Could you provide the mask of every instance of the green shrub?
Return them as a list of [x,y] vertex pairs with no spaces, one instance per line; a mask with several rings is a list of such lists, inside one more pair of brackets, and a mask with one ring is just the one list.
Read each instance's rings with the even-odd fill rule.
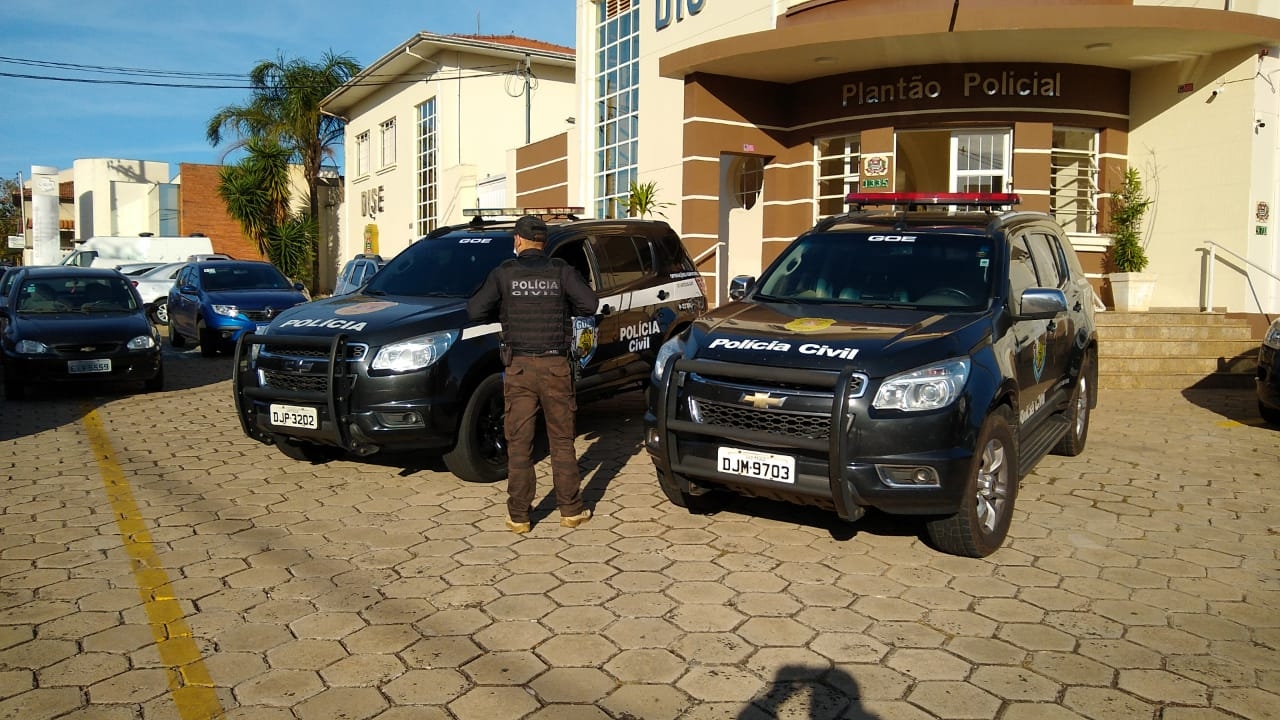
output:
[[1113,195],[1110,219],[1112,240],[1111,261],[1117,272],[1142,272],[1150,262],[1142,243],[1142,221],[1152,201],[1144,195],[1140,175],[1137,169],[1130,167],[1125,171],[1119,191]]

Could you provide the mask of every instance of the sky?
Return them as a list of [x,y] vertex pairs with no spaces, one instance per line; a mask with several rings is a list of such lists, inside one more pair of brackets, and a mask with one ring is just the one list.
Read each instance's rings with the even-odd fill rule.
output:
[[[0,3],[0,149],[0,177],[30,181],[32,164],[70,169],[77,158],[112,158],[169,162],[170,175],[178,174],[178,162],[222,164],[229,141],[214,149],[206,140],[207,122],[221,107],[248,102],[247,81],[172,75],[202,73],[246,75],[256,63],[281,57],[318,62],[326,51],[350,56],[364,68],[417,33],[515,35],[574,47],[576,0],[382,0],[372,3],[325,0],[218,0],[211,2],[140,0],[37,0]],[[166,76],[94,72],[66,65],[160,71]],[[137,83],[243,85],[234,89],[185,88],[141,86]]]

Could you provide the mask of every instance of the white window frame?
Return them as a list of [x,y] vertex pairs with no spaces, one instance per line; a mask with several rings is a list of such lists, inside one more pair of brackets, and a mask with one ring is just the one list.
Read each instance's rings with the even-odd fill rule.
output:
[[379,127],[380,133],[380,168],[386,168],[394,165],[396,161],[396,121],[394,117],[382,122]]
[[[814,202],[815,219],[843,214],[847,208],[845,199],[849,193],[858,191],[860,182],[861,157],[860,144],[860,133],[820,138],[813,143],[815,163],[814,170],[815,183],[814,192]],[[824,160],[840,160],[842,168],[839,175],[822,175],[822,164]],[[842,181],[842,193],[838,196],[822,193],[823,181]],[[840,154],[821,155],[821,146],[823,142],[840,142],[842,150]],[[830,214],[821,212],[823,200],[837,199],[840,210],[836,213]],[[851,150],[852,146],[858,149]]]
[[422,237],[434,230],[438,226],[439,200],[439,154],[436,98],[432,97],[417,106],[417,164],[415,181],[417,189],[416,198],[416,228],[418,237]]
[[361,177],[367,175],[370,171],[371,167],[370,158],[370,135],[369,131],[365,131],[356,135],[355,140],[356,149],[355,156],[356,163],[355,172],[355,177]]
[[[1072,235],[1096,235],[1098,231],[1099,167],[1099,155],[1100,131],[1095,128],[1054,125],[1053,130],[1054,143],[1051,149],[1050,170],[1050,198],[1051,212],[1057,221]],[[1085,148],[1059,147],[1056,142],[1059,132],[1089,135]]]
[[[981,191],[998,193],[1009,192],[1012,185],[1011,167],[1012,149],[1012,128],[979,128],[952,131],[950,135],[949,180],[949,192],[963,192],[962,187],[966,185],[962,180],[992,176],[1001,178],[994,186]],[[980,137],[985,136],[993,140],[989,148],[999,150],[1000,165],[989,167],[982,165],[961,168],[962,139],[968,137]],[[976,157],[981,158],[988,146],[983,146]]]

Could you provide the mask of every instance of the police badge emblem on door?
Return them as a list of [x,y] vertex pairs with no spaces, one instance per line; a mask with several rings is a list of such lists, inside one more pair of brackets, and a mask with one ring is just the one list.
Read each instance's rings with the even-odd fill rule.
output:
[[574,334],[572,352],[580,367],[585,368],[593,357],[597,347],[597,332],[595,318],[591,316],[576,316],[572,318]]

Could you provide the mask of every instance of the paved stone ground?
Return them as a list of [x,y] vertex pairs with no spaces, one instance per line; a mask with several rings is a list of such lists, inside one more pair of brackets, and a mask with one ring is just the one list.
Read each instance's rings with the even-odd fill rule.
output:
[[1260,425],[1251,392],[1103,391],[1086,452],[1078,458],[1049,457],[1024,481],[1008,546],[984,561],[945,556],[923,544],[918,522],[873,514],[849,527],[814,509],[738,499],[714,516],[691,516],[664,501],[642,449],[639,395],[583,407],[578,445],[596,518],[576,531],[559,528],[552,503],[543,501],[532,534],[519,538],[503,529],[504,486],[461,483],[430,457],[300,464],[242,436],[230,399],[229,359],[168,354],[169,389],[159,394],[44,393],[26,402],[0,405],[0,718],[153,719],[621,719],[806,718],[1195,719],[1280,717],[1280,518],[1280,431]]

